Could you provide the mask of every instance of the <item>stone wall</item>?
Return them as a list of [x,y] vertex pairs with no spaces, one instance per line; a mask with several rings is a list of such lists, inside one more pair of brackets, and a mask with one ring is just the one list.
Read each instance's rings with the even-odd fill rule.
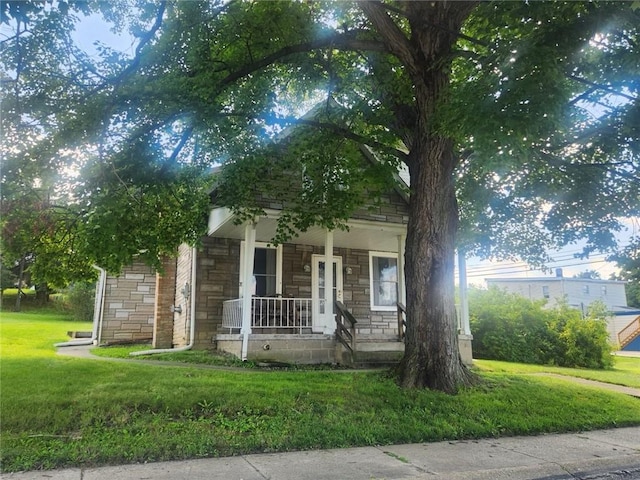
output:
[[[350,218],[359,220],[363,220],[397,224],[407,224],[409,212],[407,200],[406,202],[397,192],[393,191],[389,193],[381,196],[377,203],[373,204],[364,205],[353,212]],[[283,204],[267,197],[259,194],[256,199],[257,204],[264,209],[283,210]]]
[[[334,363],[336,358],[336,342],[332,335],[311,334],[294,336],[285,334],[280,335],[252,334],[249,339],[247,356],[249,360],[260,362],[283,362],[301,364],[321,364]],[[242,335],[220,335],[217,340],[217,349],[240,357],[241,353]]]
[[106,282],[104,308],[100,338],[100,344],[139,341],[151,341],[153,336],[156,284],[156,274],[154,270],[139,261],[125,268],[119,276],[108,276]]
[[192,276],[193,254],[193,248],[185,244],[179,246],[174,287],[174,304],[178,311],[173,312],[173,337],[172,342],[174,347],[179,347],[188,345],[190,341],[191,312]]
[[221,330],[223,301],[238,298],[239,286],[239,273],[240,241],[236,240],[210,237],[205,237],[202,241],[202,247],[197,254],[197,276],[195,292],[196,296],[196,348],[212,348],[212,338]]
[[[358,332],[362,334],[369,334],[392,335],[397,334],[397,316],[395,312],[377,311],[372,311],[370,307],[370,294],[369,251],[365,250],[341,248],[334,248],[334,256],[342,257],[343,271],[343,303],[351,311],[358,322]],[[324,247],[318,247],[301,245],[285,244],[283,248],[283,295],[304,298],[311,298],[312,292],[312,272],[304,273],[304,265],[311,265],[312,255],[324,255]],[[351,269],[351,274],[346,273],[347,266]]]
[[371,205],[363,206],[350,216],[354,219],[376,221],[380,222],[398,224],[408,224],[408,203],[395,191],[381,197],[377,205]]
[[[239,298],[239,269],[240,241],[236,240],[208,237],[203,240],[203,248],[198,253],[198,273],[196,285],[196,323],[197,327],[196,344],[199,348],[209,348],[215,335],[230,333],[221,329],[223,301]],[[343,273],[343,303],[351,310],[358,322],[358,333],[370,335],[397,335],[397,317],[395,312],[370,311],[369,251],[363,250],[335,248],[334,255],[342,257],[343,269],[350,266],[352,274]],[[306,245],[287,244],[283,246],[283,262],[282,273],[283,295],[298,298],[312,298],[312,272],[304,272],[304,266],[311,264],[313,255],[323,255],[323,248]]]
[[174,314],[172,310],[175,300],[176,270],[177,262],[175,258],[167,257],[163,259],[163,274],[156,274],[156,299],[154,315],[153,347],[158,349],[165,348],[171,348],[173,344]]

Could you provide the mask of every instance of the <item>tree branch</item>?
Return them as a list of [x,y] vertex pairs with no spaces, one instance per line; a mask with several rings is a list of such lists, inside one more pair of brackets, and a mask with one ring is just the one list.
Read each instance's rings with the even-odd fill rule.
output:
[[306,52],[317,49],[330,47],[345,50],[349,50],[358,51],[362,50],[384,52],[388,52],[386,46],[380,42],[369,40],[363,40],[355,38],[351,32],[346,34],[339,34],[285,47],[243,67],[228,75],[219,83],[222,87],[226,86],[257,71],[281,60],[291,55]]
[[353,132],[347,128],[330,123],[322,122],[315,120],[293,117],[279,117],[275,118],[272,116],[251,116],[240,113],[220,113],[219,116],[228,117],[238,117],[259,119],[283,126],[304,125],[331,131],[342,137],[373,148],[396,157],[403,161],[408,157],[406,153],[398,149]]
[[379,34],[383,37],[390,53],[397,57],[406,67],[415,69],[415,60],[411,45],[407,37],[388,14],[383,4],[378,1],[364,1],[357,4],[360,8]]
[[574,75],[568,75],[568,79],[569,78],[589,86],[594,87],[598,89],[606,91],[620,97],[625,98],[631,101],[637,101],[638,98],[621,92],[614,89],[606,85],[599,84],[579,77]]
[[334,124],[305,119],[283,119],[283,123],[305,125],[323,129],[329,130],[339,135],[344,138],[372,147],[382,152],[390,154],[405,162],[409,155],[398,149],[353,132],[346,128]]
[[[430,26],[438,29],[445,32],[458,37],[458,38],[466,40],[474,44],[485,47],[489,47],[490,43],[486,42],[456,31],[446,28],[441,25],[431,22],[425,20],[424,23]],[[397,7],[387,4],[383,4],[383,8],[391,12],[395,13],[404,17],[408,18],[407,13],[403,10]]]
[[191,136],[193,131],[193,127],[189,126],[191,127],[186,128],[182,134],[177,146],[176,146],[171,155],[165,163],[165,165],[171,163],[175,162],[177,157],[184,147]]
[[108,83],[118,83],[138,67],[140,63],[142,50],[154,37],[156,33],[160,28],[162,24],[163,18],[166,8],[166,1],[160,1],[158,12],[157,11],[154,23],[148,31],[140,37],[140,41],[136,48],[133,60],[124,70]]

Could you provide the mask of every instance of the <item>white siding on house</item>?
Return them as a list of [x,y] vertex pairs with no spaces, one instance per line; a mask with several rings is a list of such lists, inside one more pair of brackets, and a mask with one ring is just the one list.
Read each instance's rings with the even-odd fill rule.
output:
[[[486,279],[488,286],[494,286],[512,293],[518,294],[531,300],[539,300],[546,299],[548,308],[553,308],[564,298],[571,307],[586,313],[589,305],[595,301],[600,300],[614,315],[608,319],[608,329],[612,343],[617,344],[617,333],[625,327],[634,317],[624,316],[623,312],[627,304],[625,288],[625,282],[605,280],[555,277],[543,278],[514,278]],[[547,299],[544,294],[548,293]]]
[[545,299],[544,292],[548,290],[548,307],[556,306],[559,301],[565,298],[570,306],[581,309],[586,312],[587,306],[597,300],[601,301],[612,311],[627,305],[625,289],[625,282],[607,280],[552,277],[547,278],[515,278],[487,279],[487,285],[496,286],[509,292],[516,293],[531,300]]

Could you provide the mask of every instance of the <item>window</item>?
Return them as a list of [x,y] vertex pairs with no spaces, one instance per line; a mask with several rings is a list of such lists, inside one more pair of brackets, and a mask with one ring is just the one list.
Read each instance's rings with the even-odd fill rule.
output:
[[371,308],[375,310],[396,310],[398,282],[397,267],[397,254],[370,252],[370,275],[371,297]]
[[542,290],[543,298],[548,299],[550,298],[549,287],[550,286],[544,285],[546,286],[542,286]]
[[589,285],[583,285],[582,288],[582,293],[586,295],[590,294],[589,293]]
[[256,248],[255,252],[253,274],[253,294],[259,296],[271,296],[277,294],[276,254],[276,250],[269,248]]
[[[256,242],[253,271],[249,292],[253,295],[260,296],[273,296],[281,293],[281,284],[282,246],[273,247],[265,243]],[[239,294],[242,295],[242,290],[244,270],[244,242],[241,242],[240,277],[240,290]]]
[[601,285],[601,292],[602,296],[606,296],[607,294],[607,286],[603,285],[602,287]]

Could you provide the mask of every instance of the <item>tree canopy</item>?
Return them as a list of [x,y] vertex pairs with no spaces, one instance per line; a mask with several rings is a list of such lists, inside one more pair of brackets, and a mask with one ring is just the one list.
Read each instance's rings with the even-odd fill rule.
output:
[[[46,186],[73,226],[62,229],[79,237],[66,251],[115,271],[140,253],[152,263],[183,241],[194,243],[203,232],[211,165],[230,164],[221,185],[237,185],[256,173],[255,165],[279,154],[323,178],[316,202],[292,198],[281,218],[281,240],[312,224],[339,227],[362,196],[329,195],[352,181],[362,190],[380,184],[381,170],[347,168],[354,145],[367,145],[388,169],[406,164],[411,178],[411,201],[407,245],[409,327],[402,384],[454,391],[465,380],[464,368],[444,358],[457,348],[453,294],[453,251],[456,246],[483,256],[518,257],[542,263],[547,248],[586,239],[586,252],[615,247],[614,232],[621,227],[620,217],[639,215],[640,87],[639,12],[637,2],[315,2],[165,1],[124,0],[116,2],[2,2],[2,72],[3,184],[15,186],[3,193],[3,206],[15,199],[10,192]],[[117,32],[127,28],[136,41],[132,57],[101,44],[93,57],[76,46],[72,28],[84,15],[101,15]],[[291,124],[312,132],[300,156],[273,151],[273,135]],[[233,188],[222,189],[218,200],[248,214],[257,213],[250,197]],[[314,105],[319,106],[313,119],[300,116]],[[418,364],[427,367],[413,376]],[[418,346],[429,343],[428,354]]]

